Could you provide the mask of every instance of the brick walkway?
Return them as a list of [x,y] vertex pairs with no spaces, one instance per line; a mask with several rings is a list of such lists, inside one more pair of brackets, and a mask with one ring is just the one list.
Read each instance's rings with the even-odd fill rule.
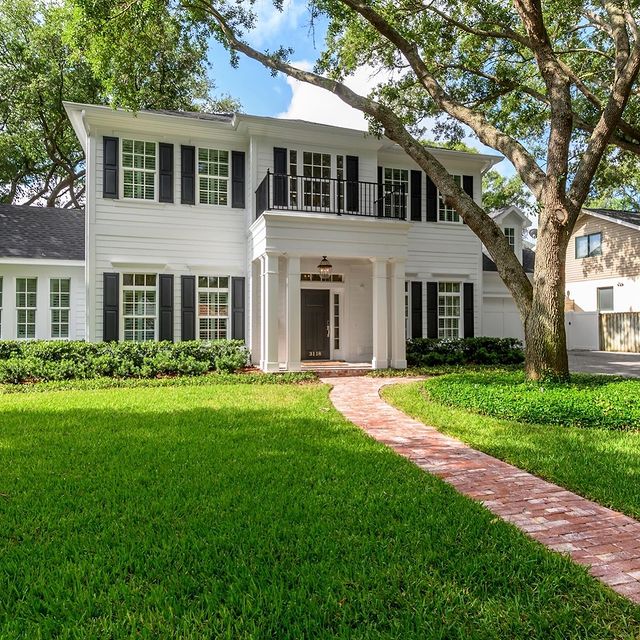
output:
[[423,469],[445,480],[461,493],[479,501],[494,513],[553,550],[566,553],[576,562],[590,567],[590,573],[619,593],[640,604],[640,522],[597,504],[472,448],[413,419],[384,402],[379,395],[380,388],[387,384],[413,381],[406,378],[381,378],[351,377],[324,379],[333,386],[330,397],[336,408],[349,420]]

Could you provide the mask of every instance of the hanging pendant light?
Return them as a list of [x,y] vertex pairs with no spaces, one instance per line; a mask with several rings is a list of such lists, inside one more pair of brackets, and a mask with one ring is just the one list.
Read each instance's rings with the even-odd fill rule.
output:
[[323,256],[322,260],[317,267],[319,275],[321,280],[325,281],[330,279],[332,268],[332,266],[328,260],[327,261],[327,256]]

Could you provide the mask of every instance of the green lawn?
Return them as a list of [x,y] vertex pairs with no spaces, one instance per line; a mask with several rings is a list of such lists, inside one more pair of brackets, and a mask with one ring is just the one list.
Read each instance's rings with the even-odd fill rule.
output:
[[212,385],[7,394],[0,400],[0,638],[430,638],[547,638],[635,638],[640,625],[640,609],[609,591],[564,557],[547,551],[434,477],[429,476],[344,421],[331,407],[325,386]]
[[[425,389],[425,382],[387,387],[383,390],[383,397],[392,404],[408,414],[485,452],[607,506],[622,511],[635,518],[640,518],[640,432],[604,429],[532,424],[480,415],[465,410],[442,405],[430,399]],[[446,377],[438,380],[438,393],[446,388]]]

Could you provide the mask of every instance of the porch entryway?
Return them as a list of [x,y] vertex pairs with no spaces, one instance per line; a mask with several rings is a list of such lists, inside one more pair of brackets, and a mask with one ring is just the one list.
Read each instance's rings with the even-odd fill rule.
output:
[[330,357],[331,322],[330,317],[330,291],[326,289],[301,289],[301,361],[327,361]]

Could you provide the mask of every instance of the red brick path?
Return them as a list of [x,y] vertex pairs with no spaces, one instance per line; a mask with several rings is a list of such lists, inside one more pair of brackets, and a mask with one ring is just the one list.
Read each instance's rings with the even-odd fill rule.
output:
[[490,510],[551,549],[568,554],[574,561],[590,567],[590,573],[619,593],[640,604],[640,522],[590,501],[562,488],[476,450],[413,419],[384,402],[379,395],[380,388],[387,384],[413,381],[407,378],[380,378],[354,377],[350,378],[332,378],[326,382],[334,386],[330,397],[336,408],[348,419],[374,437],[425,470],[445,480],[461,493],[479,501]]

